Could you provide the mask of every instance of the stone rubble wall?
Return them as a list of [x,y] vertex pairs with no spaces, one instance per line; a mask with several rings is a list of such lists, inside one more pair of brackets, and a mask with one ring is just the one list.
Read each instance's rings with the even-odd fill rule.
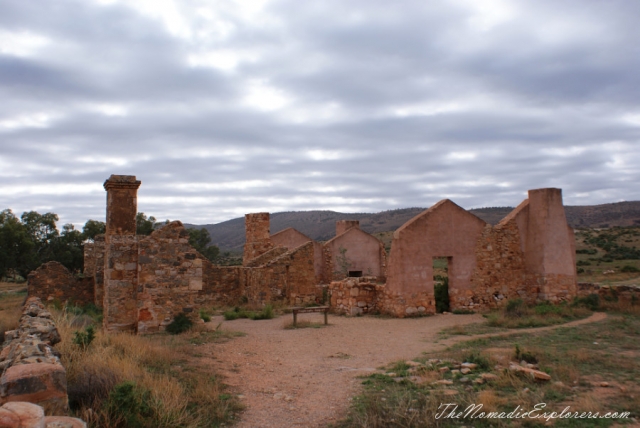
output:
[[585,297],[591,294],[597,294],[601,301],[612,300],[625,304],[634,305],[640,305],[640,286],[628,285],[603,285],[592,283],[577,283],[577,297]]
[[307,242],[299,247],[289,251],[259,267],[253,268],[245,268],[246,280],[244,292],[250,302],[265,303],[276,301],[281,301],[294,305],[299,305],[314,302],[321,296],[321,289],[316,286],[313,253],[313,242]]
[[25,304],[18,329],[5,332],[5,340],[0,356],[0,366],[2,373],[0,380],[0,404],[19,401],[25,401],[37,404],[42,407],[46,415],[66,415],[68,411],[66,372],[60,361],[60,353],[52,346],[61,341],[59,333],[52,319],[51,313],[47,311],[39,298],[35,297],[29,297]]
[[244,267],[258,267],[264,265],[269,262],[281,256],[289,251],[287,248],[281,247],[277,247],[270,250],[251,260],[244,264]]
[[105,258],[105,235],[97,235],[94,239],[94,257],[93,261],[95,266],[94,270],[94,304],[99,308],[103,309],[104,303],[104,280]]
[[138,237],[134,235],[107,235],[105,243],[105,255],[103,325],[107,331],[135,331],[138,317],[137,310],[138,276]]
[[376,284],[376,277],[361,277],[357,278],[350,278],[340,281],[334,281],[329,284],[330,300],[330,305],[337,314],[358,315],[378,312],[378,296],[380,293],[380,285]]
[[37,297],[47,302],[58,301],[62,303],[67,302],[82,306],[86,304],[94,302],[94,285],[92,277],[79,278],[74,276],[68,269],[61,264],[55,261],[51,261],[41,265],[38,269],[29,273],[27,280],[27,289],[29,297]]

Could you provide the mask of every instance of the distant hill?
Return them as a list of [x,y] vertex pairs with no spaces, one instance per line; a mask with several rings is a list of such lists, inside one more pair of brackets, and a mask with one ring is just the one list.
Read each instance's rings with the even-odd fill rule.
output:
[[[335,221],[340,220],[359,220],[361,229],[371,234],[395,230],[426,209],[417,207],[386,211],[375,213],[342,213],[331,211],[307,211],[271,213],[271,234],[275,233],[287,228],[292,227],[312,238],[319,241],[325,241],[332,238],[335,234]],[[590,206],[565,206],[568,223],[573,227],[604,228],[608,227],[640,225],[640,201],[632,201]],[[241,252],[245,240],[244,229],[244,216],[217,224],[201,225],[184,224],[188,227],[206,228],[211,235],[212,243],[218,246],[223,251]],[[493,207],[468,210],[490,224],[496,224],[511,211],[514,207]]]

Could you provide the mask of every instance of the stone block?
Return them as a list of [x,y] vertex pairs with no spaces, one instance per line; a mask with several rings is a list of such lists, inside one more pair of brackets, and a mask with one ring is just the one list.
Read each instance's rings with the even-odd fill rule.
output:
[[59,364],[37,363],[35,364],[20,364],[9,367],[0,378],[0,399],[5,402],[26,401],[40,405],[48,415],[65,415],[68,411],[66,372],[63,366]]

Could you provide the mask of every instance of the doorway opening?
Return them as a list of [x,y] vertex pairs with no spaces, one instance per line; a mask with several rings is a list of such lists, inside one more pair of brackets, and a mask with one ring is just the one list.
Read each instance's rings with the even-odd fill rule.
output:
[[449,312],[450,310],[449,283],[449,269],[451,262],[451,257],[433,257],[433,264],[434,295],[436,308],[436,313]]

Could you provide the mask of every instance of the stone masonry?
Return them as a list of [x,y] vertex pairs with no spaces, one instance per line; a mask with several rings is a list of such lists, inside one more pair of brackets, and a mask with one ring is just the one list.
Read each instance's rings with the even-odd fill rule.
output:
[[71,302],[78,305],[84,305],[88,303],[93,303],[94,299],[93,281],[92,277],[77,278],[61,264],[54,261],[42,264],[38,269],[29,273],[28,278],[27,288],[29,296],[37,297],[46,302]]
[[274,247],[270,237],[270,233],[269,229],[270,223],[270,218],[269,213],[252,213],[245,215],[245,233],[246,237],[244,249],[243,264],[245,266],[252,260],[269,251]]

